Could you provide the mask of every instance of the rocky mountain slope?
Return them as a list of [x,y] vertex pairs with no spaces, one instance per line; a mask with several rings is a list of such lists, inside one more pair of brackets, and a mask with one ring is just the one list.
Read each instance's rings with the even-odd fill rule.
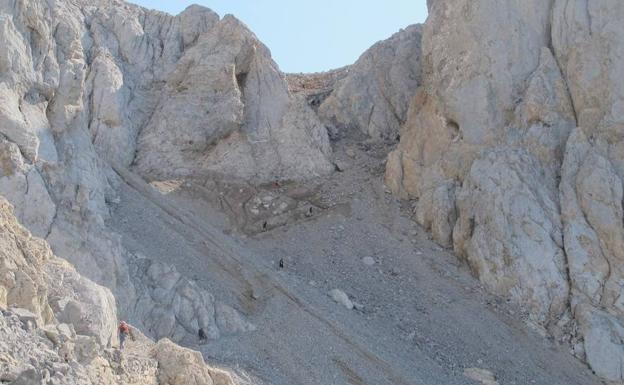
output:
[[442,244],[453,248],[489,290],[510,297],[530,309],[533,319],[554,334],[577,341],[575,350],[602,378],[619,383],[624,379],[620,363],[624,356],[622,337],[624,319],[620,303],[623,279],[620,240],[624,231],[622,212],[622,159],[620,141],[624,119],[621,107],[624,31],[618,21],[624,14],[620,1],[437,1],[431,2],[430,15],[423,32],[423,86],[414,97],[398,148],[389,156],[385,181],[397,195],[417,200],[417,219]]
[[[423,26],[411,26],[372,47],[352,66],[320,75],[282,75],[266,47],[240,21],[194,5],[175,17],[115,0],[5,0],[0,5],[0,194],[14,205],[16,218],[58,256],[14,223],[5,203],[7,234],[21,233],[23,240],[8,243],[3,317],[8,381],[30,382],[29,375],[63,383],[56,373],[85,382],[100,377],[113,384],[220,382],[198,356],[167,341],[201,349],[204,357],[255,376],[250,382],[281,385],[322,383],[435,384],[496,383],[591,384],[599,382],[560,350],[569,350],[606,381],[623,384],[624,317],[621,313],[622,165],[618,140],[622,125],[621,51],[624,35],[619,23],[624,10],[616,1],[430,1],[430,17]],[[109,346],[114,344],[117,314],[145,333],[125,364]],[[478,278],[488,294],[408,220],[412,217],[442,246],[451,249]],[[53,337],[64,333],[82,354],[68,370]],[[27,240],[40,249],[45,257],[31,258],[20,246]],[[10,355],[17,338],[27,341],[26,350]],[[550,343],[532,334],[518,319],[555,341]],[[197,330],[204,329],[210,342],[198,347]],[[175,370],[170,363],[180,358],[188,366]],[[382,181],[400,200],[383,191]]]
[[[304,101],[289,96],[286,85],[267,51],[243,25],[230,16],[222,19],[207,9],[192,7],[177,17],[150,11],[118,1],[84,2],[9,1],[2,4],[0,110],[3,166],[0,190],[17,208],[17,216],[36,235],[47,238],[56,254],[68,260],[90,279],[113,290],[122,314],[157,337],[169,337],[179,340],[203,327],[213,336],[249,328],[232,309],[219,305],[209,293],[200,290],[169,266],[152,264],[124,250],[116,233],[105,226],[110,202],[116,201],[118,177],[110,166],[129,167],[132,163],[147,179],[229,172],[258,181],[286,178],[300,178],[327,173],[333,168],[327,158],[330,151],[326,132]],[[196,93],[207,89],[214,90],[202,110],[198,111]],[[228,322],[222,331],[216,323],[215,308],[224,309]],[[210,68],[216,75],[205,76]],[[212,82],[205,85],[197,77]],[[180,100],[177,108],[171,101]]]
[[232,376],[226,372],[208,367],[200,354],[180,347],[165,339],[156,344],[135,330],[136,341],[128,342],[129,348],[122,353],[116,348],[119,343],[117,335],[117,316],[115,300],[110,291],[82,277],[67,262],[54,256],[46,242],[33,236],[17,222],[11,205],[2,198],[0,202],[0,246],[3,278],[0,284],[0,336],[0,382],[18,385],[123,384],[146,385],[158,384],[179,385],[235,385]]

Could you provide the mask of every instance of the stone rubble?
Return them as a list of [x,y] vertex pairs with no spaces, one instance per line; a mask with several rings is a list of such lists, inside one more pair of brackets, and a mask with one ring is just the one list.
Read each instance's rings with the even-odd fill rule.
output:
[[116,302],[109,290],[79,275],[71,265],[55,256],[46,242],[33,236],[19,224],[13,214],[13,208],[4,198],[0,198],[0,263],[2,267],[0,289],[0,381],[14,385],[87,385],[94,384],[163,385],[235,385],[230,373],[206,366],[200,353],[182,348],[167,339],[154,343],[135,329],[135,341],[129,341],[123,351],[118,350]]

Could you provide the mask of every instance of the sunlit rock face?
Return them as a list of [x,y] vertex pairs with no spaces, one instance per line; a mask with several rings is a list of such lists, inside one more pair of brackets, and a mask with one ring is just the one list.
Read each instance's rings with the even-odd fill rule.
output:
[[[302,100],[291,95],[269,52],[244,25],[232,17],[222,18],[204,7],[192,6],[176,17],[117,1],[67,1],[11,0],[0,3],[0,173],[0,191],[15,207],[15,215],[32,233],[47,240],[56,254],[72,263],[81,274],[114,292],[120,312],[142,326],[151,326],[153,336],[180,340],[204,326],[214,339],[224,333],[242,332],[253,328],[232,310],[181,276],[170,297],[164,298],[158,292],[167,284],[156,273],[180,275],[168,266],[151,267],[133,262],[138,259],[122,247],[121,237],[106,225],[110,204],[118,201],[117,187],[121,181],[111,166],[133,169],[147,179],[195,177],[208,173],[243,177],[256,184],[281,179],[304,179],[332,172],[328,135],[317,117]],[[229,319],[226,327],[218,328],[217,319]]]
[[624,67],[624,31],[619,21],[624,15],[624,5],[616,1],[429,1],[430,15],[424,28],[422,46],[423,86],[413,99],[398,148],[389,155],[385,183],[399,196],[417,200],[416,217],[441,244],[454,248],[458,255],[466,260],[486,287],[526,305],[534,320],[556,334],[565,335],[577,342],[575,350],[602,378],[620,383],[624,377],[617,362],[624,358],[624,347],[621,342],[624,319],[621,299],[624,276],[622,202],[623,153],[620,139],[624,128],[624,89],[620,81]]
[[347,75],[334,84],[332,93],[322,103],[318,109],[319,115],[332,134],[338,137],[346,135],[352,130],[362,133],[375,140],[395,141],[399,134],[400,126],[405,122],[410,101],[421,82],[421,25],[413,25],[374,45],[361,56],[358,61],[347,69]]
[[327,158],[331,151],[326,130],[302,98],[291,97],[287,85],[268,51],[244,25],[230,15],[216,23],[210,31],[201,35],[181,56],[159,89],[160,94],[152,116],[147,120],[139,137],[135,163],[138,170],[150,179],[200,176],[213,172],[264,182],[271,180],[288,179],[298,180],[326,174],[333,169]]

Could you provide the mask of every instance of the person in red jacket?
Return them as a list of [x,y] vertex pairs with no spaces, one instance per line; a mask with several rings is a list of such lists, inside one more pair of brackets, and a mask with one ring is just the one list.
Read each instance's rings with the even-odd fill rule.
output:
[[130,336],[134,342],[135,338],[132,331],[130,327],[125,321],[121,321],[118,328],[119,335],[120,341],[120,350],[123,350],[125,341],[128,336]]

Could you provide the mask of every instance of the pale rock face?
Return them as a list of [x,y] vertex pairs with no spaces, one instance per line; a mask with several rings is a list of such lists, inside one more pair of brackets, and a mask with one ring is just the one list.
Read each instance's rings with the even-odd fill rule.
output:
[[421,25],[413,25],[397,33],[387,40],[377,43],[363,54],[356,63],[349,67],[347,76],[336,84],[332,93],[319,107],[318,112],[325,124],[337,135],[344,135],[345,130],[354,129],[368,135],[373,139],[395,141],[401,125],[405,122],[410,101],[421,82]]
[[494,127],[502,128],[508,121],[508,112],[513,110],[515,101],[525,80],[537,67],[541,48],[548,45],[550,32],[548,24],[551,1],[514,1],[500,2],[491,0],[485,1],[449,1],[441,0],[433,2],[430,11],[430,17],[423,31],[423,54],[424,82],[428,91],[435,96],[442,114],[447,122],[457,126],[463,140],[470,144],[487,143],[495,134]]
[[36,168],[28,165],[15,144],[4,140],[0,140],[0,145],[2,149],[2,170],[0,178],[0,193],[12,201],[16,208],[16,215],[20,221],[29,227],[35,236],[44,236],[48,233],[56,212],[56,206],[49,195],[43,179]]
[[[549,2],[460,2],[436,1],[431,5],[430,16],[423,30],[423,87],[413,98],[398,148],[389,156],[385,183],[401,197],[418,199],[416,214],[417,221],[432,231],[435,240],[446,246],[453,245],[456,251],[467,259],[484,284],[498,293],[510,295],[533,310],[536,319],[546,322],[564,312],[568,289],[563,256],[556,181],[558,165],[543,167],[539,161],[560,162],[566,137],[575,122],[565,84],[551,52],[545,48],[549,40]],[[522,217],[539,226],[535,231],[525,226]],[[515,105],[522,94],[522,103]]]
[[624,154],[620,137],[624,123],[624,90],[619,79],[624,75],[624,28],[619,21],[624,15],[624,5],[616,1],[556,1],[553,10],[553,44],[557,58],[568,84],[578,120],[578,128],[568,140],[561,182],[561,199],[564,227],[566,252],[568,256],[573,293],[572,305],[582,330],[587,361],[600,376],[618,383],[624,382],[620,363],[624,358],[624,350],[621,336],[624,329],[624,305],[622,301],[624,278],[624,267],[622,249],[624,238],[624,225],[622,221],[622,179],[624,175]]
[[[109,164],[128,167],[134,164],[146,177],[189,176],[196,172],[215,171],[245,176],[257,182],[284,178],[299,179],[331,172],[329,141],[325,129],[308,107],[288,94],[284,81],[269,53],[243,24],[230,17],[223,19],[204,7],[192,6],[176,17],[113,0],[85,1],[8,0],[0,4],[0,192],[15,205],[18,218],[36,235],[46,238],[55,254],[68,260],[88,278],[110,289],[118,300],[119,312],[140,323],[150,315],[138,305],[137,287],[143,287],[142,275],[132,276],[120,237],[107,227],[108,203],[117,201],[116,185],[119,181]],[[210,294],[197,292],[177,310],[167,309],[159,318],[166,336],[183,339],[183,332],[196,337],[196,325],[216,323],[207,305]],[[67,320],[92,312],[79,297],[70,302],[54,305],[67,310]],[[97,291],[91,293],[102,308],[110,305],[109,296]],[[171,134],[168,146],[161,143],[166,134],[150,142],[150,133],[160,135],[159,129]],[[104,342],[107,332],[84,332]],[[154,167],[150,172],[141,159],[154,159]],[[66,280],[81,287],[81,280],[70,274]],[[112,321],[104,320],[97,328],[108,331]],[[207,106],[219,106],[212,115],[205,115]],[[189,153],[189,140],[196,144]]]
[[398,148],[388,156],[385,180],[388,187],[403,198],[417,199],[416,217],[441,244],[449,245],[452,237],[454,250],[467,260],[486,288],[515,299],[529,309],[533,319],[550,329],[556,323],[564,322],[571,313],[580,333],[571,337],[583,340],[586,360],[597,374],[614,383],[623,383],[619,362],[624,359],[622,339],[624,316],[622,301],[624,247],[623,205],[624,153],[620,138],[624,122],[624,94],[620,80],[624,74],[624,28],[619,21],[624,15],[624,5],[615,0],[583,1],[430,1],[430,16],[423,30],[423,86],[413,98]]
[[329,143],[325,129],[304,102],[289,95],[287,85],[268,51],[245,26],[231,16],[227,16],[215,25],[211,33],[200,36],[195,45],[186,51],[167,80],[164,92],[154,114],[140,134],[136,166],[141,173],[151,179],[204,176],[209,172],[231,175],[261,182],[279,179],[303,179],[331,172],[332,168],[327,158],[330,152]]
[[568,286],[565,257],[562,249],[563,243],[556,192],[542,187],[550,183],[543,180],[541,166],[525,152],[509,149],[502,149],[488,154],[474,163],[457,198],[459,217],[453,234],[455,250],[460,256],[464,256],[483,284],[490,290],[498,294],[513,298],[530,310],[536,321],[545,324],[565,313],[568,297]]
[[93,61],[91,71],[87,80],[87,93],[91,95],[90,100],[93,110],[90,125],[90,130],[95,148],[104,157],[117,163],[126,165],[132,162],[134,157],[136,134],[136,129],[128,117],[125,109],[128,103],[129,93],[123,81],[123,74],[112,56],[106,51],[102,51]]
[[0,347],[0,379],[4,382],[27,385],[40,384],[90,385],[115,384],[151,385],[162,384],[234,385],[230,373],[206,366],[200,353],[181,348],[166,339],[156,345],[135,329],[136,338],[126,346],[128,354],[120,355],[109,347],[117,345],[117,319],[115,301],[110,291],[79,275],[71,265],[53,255],[47,243],[41,239],[35,238],[15,220],[10,203],[0,196],[0,267]]

